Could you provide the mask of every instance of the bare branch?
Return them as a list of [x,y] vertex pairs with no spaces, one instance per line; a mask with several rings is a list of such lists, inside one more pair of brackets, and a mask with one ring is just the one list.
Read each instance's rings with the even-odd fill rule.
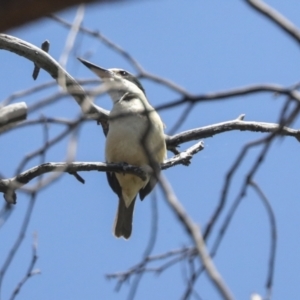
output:
[[[109,171],[114,172],[135,174],[144,180],[146,179],[146,173],[142,168],[125,164],[113,164],[89,162],[64,162],[46,163],[32,168],[19,174],[20,171],[29,159],[33,157],[32,155],[26,157],[26,161],[22,162],[17,173],[18,175],[12,178],[4,179],[0,180],[0,192],[3,192],[8,203],[15,203],[16,199],[15,196],[10,196],[11,193],[28,183],[35,178],[49,172],[60,172],[58,173],[66,172],[75,176],[80,182],[84,183],[84,180],[76,173],[83,171],[102,171],[106,172]],[[199,142],[185,151],[168,160],[160,166],[163,170],[179,164],[188,165],[193,155],[203,149],[203,143]],[[48,141],[43,148],[49,147],[52,142]],[[41,154],[43,151],[40,150],[33,152],[37,155]],[[32,192],[29,188],[28,192]],[[42,184],[43,187],[45,184]]]
[[[299,130],[292,129],[275,124],[269,123],[246,122],[241,119],[244,119],[240,117],[235,120],[221,123],[201,128],[190,130],[176,135],[172,137],[167,137],[166,141],[169,148],[175,147],[182,143],[210,136],[230,130],[244,130],[266,132],[270,132],[283,135],[293,136],[299,139]],[[68,172],[74,174],[79,171],[96,170],[100,170],[98,165],[93,164],[93,168],[88,162],[89,167],[83,163],[78,163],[78,165],[73,165],[73,168],[67,164],[61,165],[57,163],[50,164],[46,166],[42,165],[33,170],[35,171],[30,170],[23,173],[13,179],[8,179],[0,181],[0,190],[7,194],[9,182],[12,180],[13,184],[13,190],[20,188],[23,184],[27,183],[35,177],[48,172]],[[187,150],[176,155],[162,164],[161,168],[166,169],[174,166],[180,164],[188,165],[193,155],[194,155],[204,148],[203,142],[198,142]],[[70,127],[58,136],[52,140],[47,142],[42,148],[29,155],[27,155],[21,164],[16,173],[19,174],[25,165],[30,159],[46,150],[49,146],[53,145],[66,135],[74,127],[72,123],[72,128]],[[101,171],[114,171],[114,169],[107,169],[106,163]],[[122,166],[119,172],[124,172]],[[32,175],[28,177],[29,173]],[[10,200],[14,202],[16,200]]]
[[15,174],[19,174],[23,169],[28,162],[35,157],[42,154],[50,148],[62,140],[66,137],[81,124],[82,118],[80,117],[71,123],[67,128],[50,140],[43,144],[43,146],[37,149],[31,153],[26,155],[25,156],[17,169]]
[[[84,114],[90,118],[106,122],[108,113],[109,112],[93,104],[84,91],[74,79],[64,70],[60,67],[58,63],[42,50],[24,41],[4,34],[0,34],[0,48],[15,52],[15,53],[26,57],[34,62],[42,68],[49,72],[51,76],[55,78],[59,84],[65,88],[75,99],[82,109]],[[180,100],[165,104],[158,107],[157,109],[164,109],[176,106],[186,102],[196,102],[221,99],[262,92],[270,92],[287,95],[293,99],[299,102],[300,98],[300,94],[297,90],[283,87],[276,85],[255,85],[257,86],[244,87],[222,92],[184,97]],[[63,75],[63,77],[58,75]]]
[[178,100],[167,103],[156,107],[156,110],[162,110],[178,106],[183,104],[190,103],[204,102],[209,101],[230,98],[259,93],[272,93],[278,95],[286,95],[290,97],[295,101],[300,102],[300,93],[296,90],[294,86],[290,88],[286,88],[279,85],[273,84],[256,84],[258,85],[253,85],[231,89],[229,90],[204,94],[196,94],[188,96],[185,96]]
[[[154,248],[156,241],[157,237],[158,225],[158,217],[157,196],[155,192],[155,190],[151,198],[151,206],[152,216],[151,220],[152,220],[150,235],[149,239],[148,244],[144,252],[142,262],[139,267],[143,269],[144,267],[145,269],[148,262],[148,258],[152,252]],[[138,273],[137,273],[131,286],[127,299],[132,300],[133,300],[136,294],[138,287],[139,284],[144,274],[144,272],[140,272]]]
[[0,230],[2,226],[7,220],[10,216],[13,210],[13,205],[9,204],[8,202],[4,202],[4,203],[0,211]]
[[15,242],[7,256],[7,257],[0,271],[0,293],[1,295],[1,291],[3,279],[6,272],[21,244],[25,236],[26,231],[29,223],[34,206],[36,198],[36,194],[32,194],[30,200],[28,204],[27,212],[26,213],[18,236]]
[[[52,81],[46,82],[30,88],[20,91],[15,92],[5,99],[2,102],[0,106],[5,106],[9,104],[15,100],[22,97],[25,97],[34,93],[37,92],[44,90],[44,89],[52,87],[57,85],[57,82],[53,80]],[[96,78],[92,78],[94,79],[77,79],[77,82],[82,85],[92,83],[100,84],[100,80]]]
[[138,176],[144,180],[146,179],[146,174],[142,169],[138,167],[125,164],[111,164],[91,162],[77,162],[69,163],[63,162],[61,163],[57,162],[55,163],[46,163],[32,168],[22,173],[15,177],[0,180],[0,192],[6,193],[10,190],[15,190],[20,188],[35,178],[43,174],[51,172],[65,172],[73,174],[73,173],[83,171],[109,171],[122,173],[123,172],[134,174]]
[[267,278],[266,286],[267,290],[267,294],[265,299],[271,299],[271,298],[273,283],[275,264],[275,260],[277,244],[277,231],[276,220],[274,212],[270,203],[268,199],[258,185],[258,184],[253,181],[248,182],[254,189],[257,193],[261,199],[267,211],[269,217],[271,230],[271,244],[270,249],[269,268]]
[[[90,29],[80,26],[79,30],[94,37],[98,39],[102,42],[108,47],[115,51],[125,58],[137,71],[138,73],[137,77],[146,78],[160,84],[162,84],[179,93],[190,98],[191,94],[189,92],[179,85],[174,83],[169,80],[153,74],[145,70],[137,60],[132,57],[129,53],[119,46],[106,37],[98,31],[94,31]],[[69,28],[71,28],[72,24],[61,18],[55,15],[51,15],[52,19]]]
[[[44,123],[45,122],[52,124],[63,125],[69,127],[73,125],[74,124],[74,120],[64,119],[65,118],[60,118],[44,117],[44,116],[37,119],[33,119],[20,123],[15,127],[13,128],[16,129],[34,125],[39,125]],[[82,121],[87,121],[84,119],[82,119]]]
[[26,120],[27,114],[27,106],[25,102],[21,102],[19,103],[13,104],[0,108],[0,133],[1,133],[10,129],[11,128],[15,127],[20,121]]
[[99,121],[106,121],[107,119],[108,111],[97,106],[96,106],[86,94],[82,87],[78,84],[76,80],[71,76],[49,55],[41,49],[31,44],[17,38],[4,34],[0,34],[0,49],[4,49],[15,53],[19,55],[23,56],[32,61],[45,70],[55,79],[56,79],[58,84],[71,95],[72,95],[82,110],[83,114],[92,119]]
[[283,30],[297,42],[300,43],[300,30],[289,20],[273,8],[262,1],[260,0],[246,0],[247,3],[253,8],[257,11],[265,16]]
[[35,275],[42,273],[37,269],[34,270],[34,267],[38,258],[37,253],[37,240],[36,242],[37,237],[35,233],[34,235],[34,239],[32,247],[32,258],[29,265],[28,269],[24,277],[18,284],[14,290],[10,298],[10,300],[13,300],[18,295],[20,291],[23,286],[27,281],[29,279]]
[[[253,141],[249,143],[244,146],[229,170],[226,175],[219,203],[216,208],[205,230],[204,236],[206,241],[211,231],[226,204],[229,188],[232,182],[232,178],[235,173],[248,153],[252,148],[262,145],[263,147],[258,155],[256,160],[250,169],[246,176],[241,188],[240,192],[235,201],[229,213],[225,220],[221,230],[212,250],[213,255],[217,250],[223,236],[227,228],[236,209],[241,201],[245,195],[248,187],[249,181],[252,180],[257,171],[261,165],[267,154],[269,150],[271,145],[275,138],[278,132],[287,125],[291,124],[295,119],[298,115],[300,110],[300,105],[299,103],[285,119],[281,113],[280,120],[280,124],[278,128],[274,132],[270,133],[267,137]],[[282,109],[285,110],[285,107]]]
[[182,111],[181,115],[171,129],[169,129],[168,133],[169,135],[173,135],[174,133],[178,131],[179,127],[181,126],[188,117],[190,113],[191,113],[194,107],[194,105],[193,103],[189,103],[186,108]]
[[76,16],[70,30],[65,46],[65,48],[61,56],[59,61],[61,66],[65,69],[66,69],[66,66],[69,55],[74,45],[78,31],[80,27],[83,20],[84,14],[84,6],[83,4],[79,6],[77,10]]
[[203,264],[208,275],[218,291],[222,296],[226,300],[234,299],[225,283],[215,267],[211,258],[207,251],[203,237],[199,226],[193,222],[191,218],[187,214],[181,204],[178,200],[171,187],[164,177],[161,174],[159,181],[159,183],[163,191],[169,205],[179,219],[186,230],[194,242],[200,259]]
[[[120,272],[116,273],[108,274],[105,276],[109,279],[118,279],[118,284],[116,289],[119,290],[122,284],[130,279],[131,276],[134,275],[139,274],[143,272],[154,272],[158,274],[162,272],[166,269],[192,254],[194,252],[194,248],[188,248],[184,247],[179,249],[171,250],[167,252],[161,254],[150,256],[144,257],[142,261],[138,264],[132,267],[128,270],[124,272]],[[155,262],[162,260],[167,260],[165,259],[170,259],[167,262],[157,267],[147,267],[146,265],[150,263]]]
[[204,138],[213,137],[214,135],[229,131],[235,130],[246,131],[258,132],[269,133],[275,133],[279,135],[286,136],[290,136],[295,137],[300,142],[300,130],[297,130],[286,127],[283,127],[275,123],[255,122],[245,121],[238,118],[237,119],[230,121],[223,122],[199,128],[189,130],[176,134],[172,136],[166,136],[166,142],[169,147],[175,147],[183,143]]
[[167,169],[176,165],[181,164],[188,166],[191,162],[192,161],[190,161],[195,154],[204,149],[204,145],[202,141],[200,141],[185,151],[181,152],[173,157],[167,160],[163,163],[161,168],[163,169]]

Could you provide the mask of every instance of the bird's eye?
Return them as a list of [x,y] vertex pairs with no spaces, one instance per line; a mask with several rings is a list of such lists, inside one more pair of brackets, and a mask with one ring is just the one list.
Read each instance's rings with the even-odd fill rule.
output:
[[123,70],[119,72],[120,75],[125,76],[127,75],[127,72]]

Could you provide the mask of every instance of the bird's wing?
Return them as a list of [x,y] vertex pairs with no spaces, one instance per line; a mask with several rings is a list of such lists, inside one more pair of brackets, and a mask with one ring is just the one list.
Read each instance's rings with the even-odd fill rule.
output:
[[119,197],[120,199],[122,196],[122,190],[120,185],[116,177],[115,173],[111,172],[106,172],[107,179],[109,184],[111,188]]
[[140,199],[143,200],[153,189],[157,182],[156,176],[151,176],[149,180],[149,181],[146,186],[139,191]]

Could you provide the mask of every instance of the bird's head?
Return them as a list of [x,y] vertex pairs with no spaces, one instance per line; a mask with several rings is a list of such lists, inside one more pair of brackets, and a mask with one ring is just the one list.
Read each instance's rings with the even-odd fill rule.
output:
[[137,78],[129,72],[122,69],[113,68],[111,69],[105,69],[89,62],[81,58],[78,58],[81,62],[98,76],[107,86],[107,90],[115,103],[126,93],[130,92],[138,95],[142,93],[145,95],[145,91],[143,87]]

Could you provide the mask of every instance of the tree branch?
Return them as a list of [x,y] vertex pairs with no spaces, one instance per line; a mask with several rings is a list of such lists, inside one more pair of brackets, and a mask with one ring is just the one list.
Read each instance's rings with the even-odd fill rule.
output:
[[17,285],[12,293],[12,294],[9,300],[14,300],[16,297],[20,292],[20,291],[26,282],[32,277],[38,274],[41,274],[41,271],[38,269],[33,269],[36,263],[38,258],[37,253],[37,248],[36,235],[35,233],[34,240],[32,247],[32,257],[27,271],[25,275],[22,279]]
[[[118,284],[116,290],[119,290],[122,284],[129,280],[131,276],[145,272],[154,272],[158,274],[162,272],[167,268],[181,260],[192,255],[195,251],[194,248],[188,248],[184,247],[182,248],[169,251],[164,253],[151,256],[147,256],[143,258],[141,262],[135,265],[126,271],[108,274],[106,276],[107,279],[118,279]],[[148,264],[155,262],[161,261],[162,260],[169,260],[161,265],[155,267],[147,267]]]
[[94,104],[84,90],[71,75],[70,75],[60,66],[58,62],[53,59],[50,55],[42,50],[42,49],[15,37],[3,34],[0,34],[0,49],[8,50],[17,54],[21,56],[25,57],[33,62],[41,68],[48,72],[67,93],[73,96],[76,101],[81,108],[82,112],[89,118],[94,119],[98,121],[107,121],[108,111]]
[[0,133],[1,133],[10,129],[15,126],[20,122],[27,119],[27,106],[25,102],[21,102],[19,103],[13,104],[2,107],[2,109],[0,106]]
[[233,120],[202,127],[189,130],[176,134],[172,136],[167,136],[166,141],[168,148],[175,147],[183,143],[204,138],[213,137],[214,135],[229,131],[235,130],[246,131],[258,132],[269,133],[275,133],[279,135],[286,136],[290,136],[295,137],[300,142],[300,130],[293,129],[274,123],[257,122],[247,121],[242,120],[238,118]]
[[181,152],[170,159],[167,160],[162,164],[161,169],[167,169],[176,165],[181,164],[188,166],[191,162],[190,161],[195,154],[204,149],[204,143],[201,141],[200,141],[185,151]]
[[[165,78],[156,75],[149,72],[145,70],[139,62],[130,54],[118,45],[109,39],[97,30],[92,30],[86,27],[80,26],[79,30],[84,33],[89,35],[99,40],[108,47],[116,52],[126,59],[138,73],[137,77],[141,78],[145,78],[153,81],[157,83],[162,84],[168,87],[174,91],[188,97],[192,95],[182,87]],[[72,28],[72,23],[69,22],[55,15],[51,15],[50,17],[64,26],[68,28]]]
[[[141,177],[141,178],[145,178],[145,173],[139,168],[132,166],[125,166],[121,164],[116,164],[114,165],[102,163],[94,163],[79,162],[75,163],[53,163],[43,164],[26,171],[13,178],[0,180],[0,191],[4,193],[6,200],[10,203],[15,203],[15,195],[10,193],[21,187],[34,178],[48,172],[66,172],[75,174],[80,171],[89,171],[93,170],[131,173]],[[166,136],[166,142],[169,149],[173,150],[180,144],[202,138],[210,137],[216,134],[232,130],[268,132],[295,137],[299,142],[300,138],[300,131],[278,125],[279,124],[250,122],[243,121],[241,117],[234,120],[204,127],[190,130],[171,136]],[[193,156],[204,148],[203,142],[200,141],[185,151],[179,153],[175,151],[177,155],[165,161],[160,168],[166,169],[179,164],[188,165]],[[21,169],[16,173],[20,173]]]
[[[53,58],[41,49],[21,40],[8,35],[0,34],[0,48],[11,51],[19,55],[23,56],[32,61],[45,70],[56,79],[58,84],[62,86],[67,92],[72,95],[80,106],[84,114],[89,118],[102,122],[107,122],[108,111],[94,104],[89,98],[83,89],[74,78],[69,75]],[[255,123],[257,122],[248,123],[241,120],[236,120],[228,123],[221,123],[212,126],[194,130],[190,130],[175,136],[167,138],[167,146],[174,147],[181,143],[201,138],[212,136],[217,133],[232,130],[245,130],[267,132],[271,132],[279,128],[277,124],[272,125],[265,123]],[[191,97],[184,97],[180,100],[171,102],[171,103],[159,106],[157,109],[163,109],[181,104],[187,102],[195,102],[222,99],[260,92],[270,92],[287,95],[300,103],[300,93],[293,88],[287,88],[277,85],[257,85],[254,86],[238,88],[227,91],[201,95],[195,95]],[[299,139],[299,132],[283,128],[281,134],[291,135]]]
[[82,171],[110,171],[122,173],[122,172],[127,173],[134,174],[138,176],[144,180],[146,179],[146,174],[142,169],[138,167],[125,164],[108,164],[104,163],[84,162],[75,162],[71,163],[61,162],[63,163],[58,162],[56,163],[46,163],[32,168],[14,177],[0,180],[0,192],[4,193],[4,196],[7,202],[11,203],[15,203],[15,199],[10,198],[11,193],[20,188],[35,178],[43,174],[51,172],[66,172],[71,174],[76,173]]
[[257,11],[265,16],[274,23],[287,33],[290,36],[298,43],[300,43],[300,30],[289,20],[273,8],[262,1],[258,0],[246,0],[247,3],[253,8]]
[[7,270],[11,263],[13,259],[21,244],[24,239],[27,228],[30,221],[36,198],[36,194],[34,193],[33,193],[28,204],[27,212],[26,213],[19,233],[14,243],[14,244],[8,254],[0,270],[0,293],[1,295],[2,282]]
[[169,205],[179,219],[182,224],[192,239],[195,245],[198,254],[200,259],[203,264],[208,275],[218,291],[224,299],[229,300],[234,299],[230,291],[226,285],[222,278],[218,272],[206,248],[206,246],[199,226],[193,222],[193,221],[188,215],[177,198],[171,187],[164,177],[161,174],[159,181],[161,187]]
[[274,84],[256,84],[258,85],[253,85],[242,87],[235,88],[228,90],[203,94],[195,94],[188,96],[184,96],[178,100],[169,102],[156,107],[157,110],[162,110],[178,106],[183,104],[190,103],[207,102],[207,101],[211,102],[213,100],[217,100],[230,98],[259,93],[267,93],[265,92],[272,93],[278,95],[285,95],[298,102],[300,102],[300,92],[296,90],[295,85],[290,88],[286,88],[280,85]]
[[266,209],[269,218],[270,224],[270,233],[271,238],[270,255],[268,265],[268,272],[266,284],[267,294],[265,298],[266,299],[271,299],[273,284],[275,265],[275,261],[277,245],[277,228],[275,214],[269,200],[268,199],[262,190],[257,183],[252,180],[249,183],[253,188],[261,199]]
[[[54,163],[45,163],[27,170],[14,177],[0,180],[0,192],[4,193],[5,200],[9,203],[16,204],[16,199],[15,190],[19,189],[33,179],[46,173],[55,172],[65,172],[69,173],[82,183],[85,181],[76,173],[83,171],[100,171],[105,172],[109,171],[113,172],[134,174],[140,177],[141,179],[146,180],[146,172],[142,168],[126,164],[113,164],[90,162],[74,162],[70,163],[66,162],[56,162]],[[163,170],[179,164],[189,165],[193,155],[197,153],[204,148],[203,143],[198,141],[194,146],[168,160],[160,166]]]

